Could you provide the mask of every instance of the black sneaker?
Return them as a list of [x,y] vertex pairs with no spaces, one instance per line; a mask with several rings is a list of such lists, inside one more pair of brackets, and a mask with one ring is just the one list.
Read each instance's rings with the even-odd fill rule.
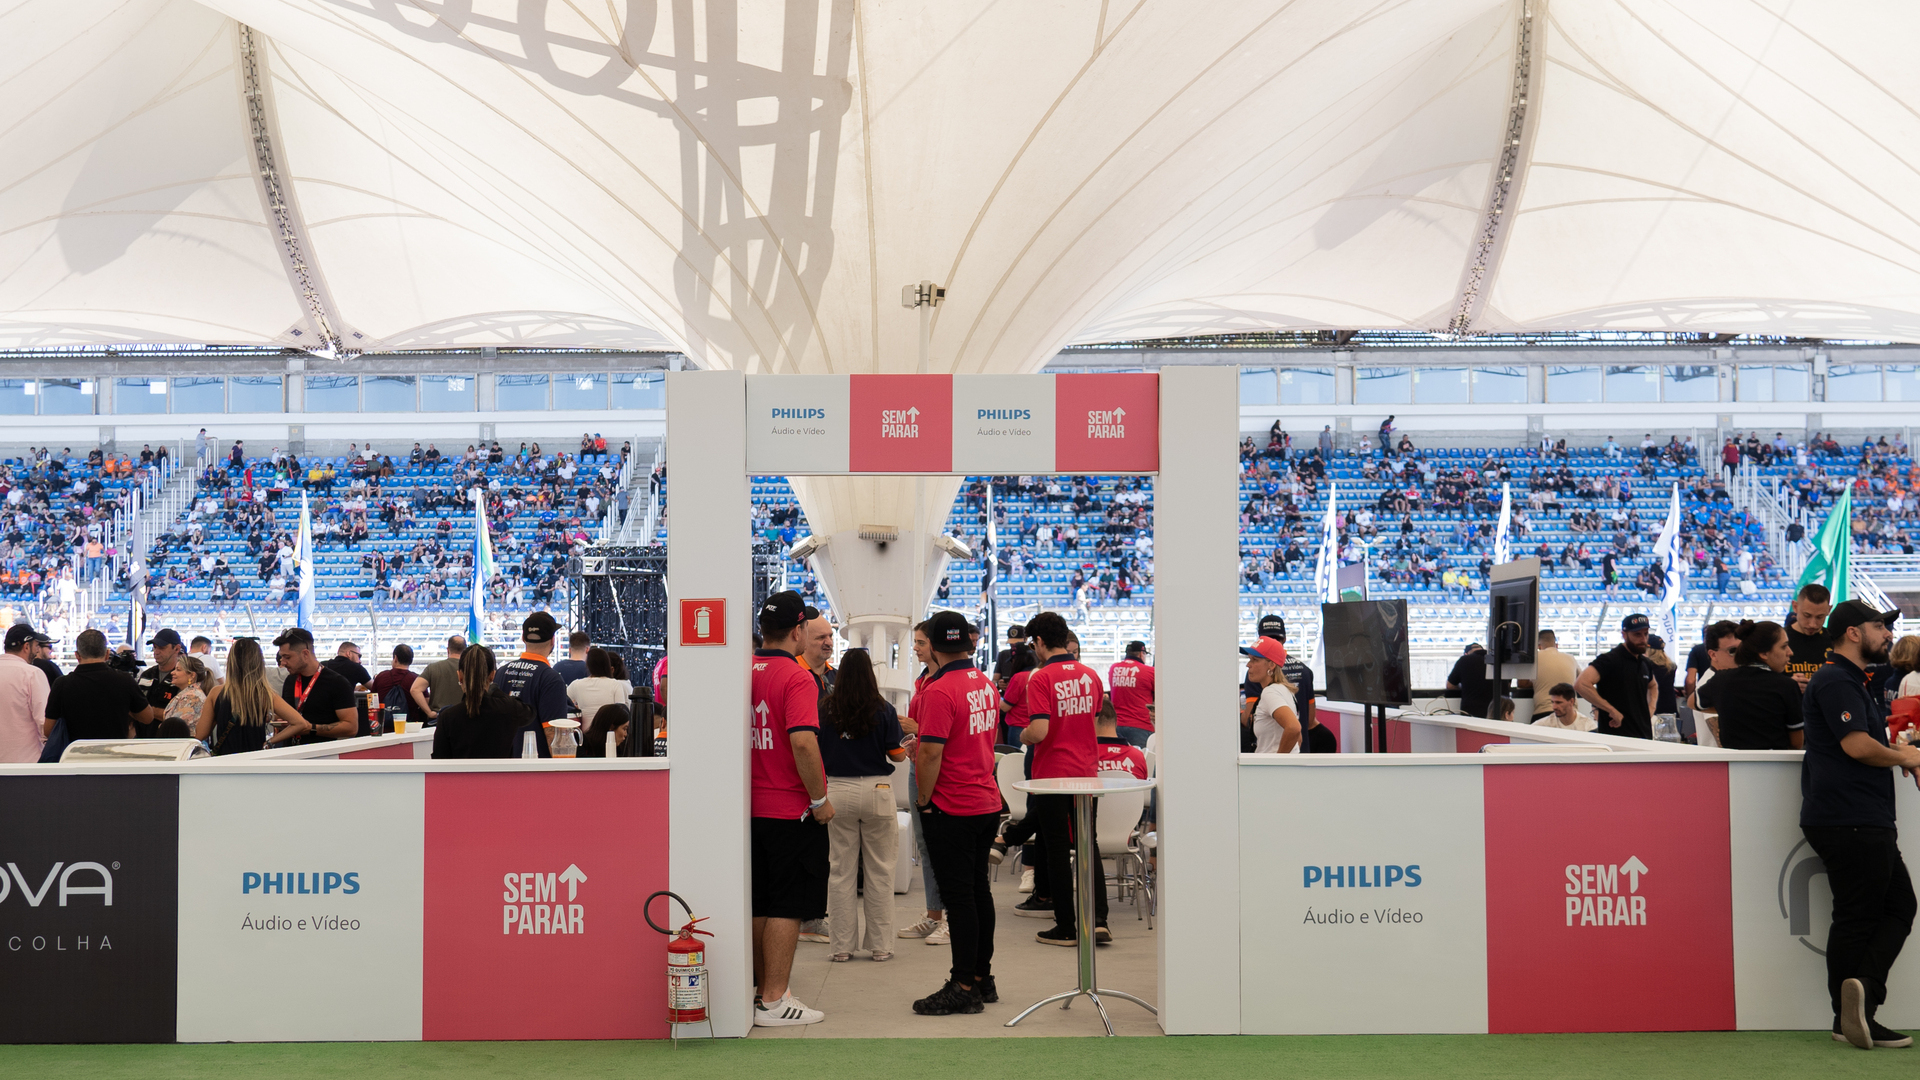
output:
[[1877,1048],[1908,1048],[1914,1043],[1910,1036],[1886,1027],[1874,1019],[1869,1018],[1868,1026],[1873,1046]]
[[1097,945],[1108,945],[1112,943],[1113,939],[1112,935],[1108,927],[1104,925],[1096,925],[1094,932],[1094,939]]
[[1076,947],[1078,943],[1077,933],[1073,930],[1056,926],[1036,934],[1036,940],[1041,943],[1065,947]]
[[1003,839],[997,839],[991,843],[988,859],[990,864],[997,865],[1002,863],[1008,851],[1008,844]]
[[961,987],[956,981],[949,980],[936,992],[914,1002],[912,1007],[915,1014],[928,1015],[976,1014],[985,1010],[981,995],[973,989]]
[[1035,895],[1029,895],[1026,899],[1013,907],[1013,913],[1017,916],[1035,918],[1045,918],[1052,919],[1056,917],[1053,902],[1049,899],[1043,899]]
[[976,979],[975,991],[979,996],[981,1001],[986,1004],[993,1004],[998,1002],[997,985],[993,976],[984,976]]

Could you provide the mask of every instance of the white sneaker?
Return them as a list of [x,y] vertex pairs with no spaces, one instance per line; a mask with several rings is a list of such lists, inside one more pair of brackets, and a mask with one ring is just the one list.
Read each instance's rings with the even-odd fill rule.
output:
[[938,930],[944,930],[944,923],[938,920],[924,919],[914,924],[900,928],[897,932],[897,936],[903,938],[924,938]]
[[1034,888],[1035,871],[1031,868],[1023,870],[1018,888],[1018,892],[1024,894],[1031,893]]
[[932,946],[946,945],[950,944],[950,935],[949,926],[946,921],[940,921],[934,930],[929,933],[925,940],[925,944]]
[[773,1002],[762,1002],[756,1006],[754,1014],[754,1026],[774,1027],[810,1025],[824,1020],[824,1012],[807,1008],[789,992],[782,998]]

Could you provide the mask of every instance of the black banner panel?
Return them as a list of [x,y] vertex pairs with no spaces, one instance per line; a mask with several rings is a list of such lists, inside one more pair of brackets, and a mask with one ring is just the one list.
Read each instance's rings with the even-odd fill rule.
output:
[[0,1043],[172,1042],[176,1037],[178,902],[178,776],[90,776],[0,778],[0,999]]

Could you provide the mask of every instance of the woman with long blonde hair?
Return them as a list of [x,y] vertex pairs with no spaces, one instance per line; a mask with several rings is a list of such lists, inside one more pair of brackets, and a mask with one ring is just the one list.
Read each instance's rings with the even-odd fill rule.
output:
[[1248,717],[1256,739],[1256,753],[1292,753],[1300,743],[1301,731],[1295,696],[1299,687],[1287,678],[1284,670],[1287,654],[1284,644],[1271,638],[1260,637],[1253,646],[1240,650],[1247,658],[1248,679],[1263,688]]
[[256,638],[243,637],[236,639],[227,656],[227,680],[208,691],[195,730],[195,738],[211,742],[212,754],[219,756],[296,743],[313,727],[294,707],[276,695],[266,686],[262,651]]

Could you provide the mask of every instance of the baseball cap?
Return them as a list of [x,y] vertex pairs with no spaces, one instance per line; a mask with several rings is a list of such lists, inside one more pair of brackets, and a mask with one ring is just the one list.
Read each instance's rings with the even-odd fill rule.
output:
[[954,611],[941,611],[935,613],[927,622],[927,634],[930,644],[935,651],[949,654],[969,651],[971,644],[971,627],[964,616]]
[[182,646],[183,641],[178,632],[170,628],[163,628],[154,634],[148,642],[150,646],[161,646],[165,645]]
[[1626,616],[1621,623],[1621,631],[1648,630],[1650,626],[1650,621],[1648,616],[1642,613],[1637,613]]
[[313,635],[306,629],[298,627],[293,627],[285,630],[271,642],[274,646],[295,645],[305,645],[311,647],[314,641]]
[[48,635],[37,632],[29,623],[21,622],[10,627],[5,635],[4,646],[9,651],[17,649],[32,640],[48,646],[54,643]]
[[1262,617],[1259,622],[1257,631],[1260,637],[1284,642],[1286,638],[1286,630],[1284,618],[1276,614],[1269,614]]
[[1125,647],[1125,652],[1129,654],[1146,652],[1147,648],[1146,643],[1140,640],[1134,640],[1128,642]]
[[1262,636],[1250,647],[1242,647],[1239,652],[1245,656],[1265,659],[1277,664],[1283,664],[1287,658],[1287,651],[1283,643],[1274,638]]
[[760,611],[759,621],[763,631],[785,633],[805,620],[806,605],[798,593],[790,590],[769,594]]
[[559,625],[550,613],[543,611],[536,611],[523,620],[522,635],[523,641],[530,643],[544,643],[552,640],[557,632]]
[[1901,617],[1898,608],[1881,612],[1860,599],[1850,599],[1833,608],[1828,617],[1826,630],[1829,641],[1837,641],[1843,636],[1846,629],[1856,626],[1878,622],[1889,626]]

